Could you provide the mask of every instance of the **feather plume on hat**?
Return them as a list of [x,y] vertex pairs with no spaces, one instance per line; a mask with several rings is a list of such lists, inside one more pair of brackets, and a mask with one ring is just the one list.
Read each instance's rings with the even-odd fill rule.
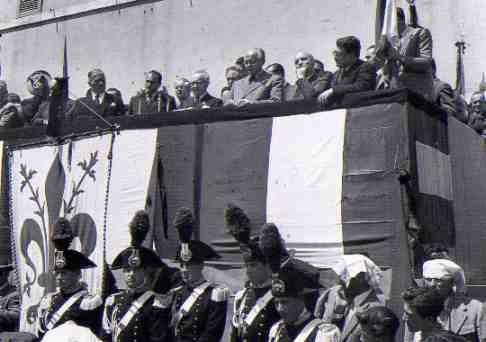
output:
[[192,233],[194,228],[194,218],[190,208],[182,207],[177,210],[174,220],[174,226],[178,233],[179,239],[181,243],[181,259],[186,262],[190,260],[192,256],[192,254],[189,248],[189,243],[191,240]]
[[273,274],[277,274],[279,272],[281,263],[282,256],[287,253],[280,234],[278,229],[276,225],[272,223],[265,223],[260,232],[259,243],[259,247],[266,259],[271,269]]
[[54,245],[56,250],[63,251],[68,250],[72,241],[74,237],[72,228],[70,223],[67,219],[63,218],[59,218],[55,224],[51,236],[51,240]]
[[244,244],[248,244],[249,242],[251,229],[250,220],[246,214],[242,209],[235,205],[230,203],[227,207],[225,211],[225,221],[228,233],[232,235],[239,243]]
[[131,246],[136,247],[140,247],[144,241],[149,231],[150,227],[150,222],[148,214],[145,211],[141,210],[136,212],[129,225],[129,230],[131,238]]

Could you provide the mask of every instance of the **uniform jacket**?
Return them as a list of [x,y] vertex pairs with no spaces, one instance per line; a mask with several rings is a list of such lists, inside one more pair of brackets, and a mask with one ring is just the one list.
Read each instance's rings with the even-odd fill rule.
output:
[[0,289],[0,332],[9,331],[16,331],[18,328],[19,319],[20,301],[19,294],[15,287],[7,283],[4,287]]
[[332,72],[326,71],[320,73],[314,73],[310,78],[306,79],[301,78],[297,80],[295,85],[296,89],[295,99],[315,99],[323,92],[331,87],[333,76]]
[[374,90],[376,81],[376,71],[374,67],[367,63],[359,59],[358,59],[356,63],[345,70],[342,68],[335,72],[332,79],[331,86],[333,90],[333,97],[340,97],[346,94],[350,93]]
[[230,342],[241,342],[245,341],[252,342],[262,342],[267,341],[268,334],[270,329],[273,324],[280,320],[280,317],[274,306],[274,302],[273,295],[266,305],[262,307],[258,314],[248,327],[244,322],[244,321],[259,299],[264,297],[270,290],[271,294],[271,286],[259,288],[255,288],[248,286],[246,288],[238,292],[235,297],[232,324],[231,337]]
[[308,325],[316,319],[312,314],[310,317],[295,325],[289,326],[282,320],[275,323],[272,327],[269,333],[268,340],[270,342],[284,342],[295,341],[298,339],[302,342],[340,342],[340,334],[338,329],[334,325],[326,323],[321,320],[317,319],[315,327],[308,333],[306,338],[304,339],[305,335],[301,335]]
[[[214,284],[210,284],[192,306],[190,310],[184,313],[177,326],[172,325],[174,337],[174,341],[181,342],[217,342],[221,340],[225,329],[227,306],[227,302],[229,290],[227,288]],[[172,320],[180,308],[193,291],[190,287],[184,285],[172,290],[173,295],[172,312]]]
[[317,301],[315,314],[318,317],[322,318],[324,322],[333,324],[339,327],[342,333],[342,342],[353,341],[360,335],[361,330],[355,313],[365,311],[369,308],[374,306],[383,305],[373,290],[371,289],[356,297],[350,305],[344,297],[340,286],[335,286],[323,293]]
[[131,98],[129,103],[128,110],[128,115],[152,114],[157,113],[173,111],[176,107],[175,99],[171,96],[166,94],[161,91],[159,91],[152,95],[153,96],[148,96],[143,92]]
[[254,102],[264,103],[267,102],[281,102],[283,97],[283,89],[284,81],[280,78],[273,76],[265,71],[263,69],[255,78],[249,75],[240,80],[234,82],[231,89],[231,95],[227,103],[233,103],[237,104],[240,100],[245,99]]
[[93,110],[97,113],[102,117],[119,116],[124,114],[124,107],[123,103],[111,94],[105,93],[101,104],[97,104],[94,100],[92,95],[91,90],[88,90],[86,96],[78,99],[75,102],[72,109],[67,113],[67,117],[71,119],[96,119],[96,115],[90,110]]
[[81,326],[89,328],[96,334],[99,332],[102,314],[103,305],[101,297],[89,295],[87,292],[77,299],[74,303],[57,321],[50,329],[47,325],[65,302],[69,300],[70,297],[81,291],[86,291],[82,289],[70,295],[65,295],[60,292],[50,293],[43,297],[39,305],[38,312],[37,333],[40,338],[48,331],[70,320]]
[[194,107],[197,108],[207,107],[214,108],[221,107],[223,103],[224,102],[220,99],[213,96],[208,93],[207,93],[200,98],[201,99],[197,99],[193,100],[195,101]]
[[169,341],[170,334],[169,329],[170,303],[169,297],[158,295],[150,291],[150,297],[136,313],[121,332],[117,333],[120,322],[135,301],[141,297],[145,292],[134,294],[127,291],[122,291],[108,297],[105,304],[103,315],[103,340],[113,342],[154,342]]

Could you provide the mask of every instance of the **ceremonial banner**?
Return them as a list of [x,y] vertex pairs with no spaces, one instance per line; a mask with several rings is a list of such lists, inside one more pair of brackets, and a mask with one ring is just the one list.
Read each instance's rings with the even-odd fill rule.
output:
[[[111,134],[80,139],[57,146],[32,147],[13,151],[10,161],[10,182],[12,210],[12,228],[18,276],[22,299],[22,305],[20,327],[22,331],[33,332],[39,300],[47,293],[55,290],[55,281],[52,272],[48,271],[53,259],[53,251],[49,240],[53,225],[59,217],[66,217],[71,223],[75,239],[70,247],[80,251],[96,263],[98,267],[83,271],[83,280],[89,292],[100,294],[102,286],[104,258],[106,252],[110,263],[115,255],[129,244],[128,224],[137,210],[144,209],[155,150],[157,129],[120,132],[113,141]],[[108,224],[105,237],[105,215]],[[111,173],[109,156],[112,157]]]

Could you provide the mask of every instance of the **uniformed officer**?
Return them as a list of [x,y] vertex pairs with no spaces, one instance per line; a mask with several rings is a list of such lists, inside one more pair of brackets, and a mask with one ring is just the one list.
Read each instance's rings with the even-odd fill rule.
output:
[[274,300],[271,289],[271,270],[263,254],[259,248],[258,243],[255,238],[250,239],[250,221],[242,209],[236,206],[230,204],[227,209],[225,215],[227,228],[239,243],[245,266],[248,281],[245,285],[245,288],[236,293],[234,304],[234,308],[232,321],[231,342],[249,341],[247,342],[260,341],[262,342],[267,340],[269,331],[271,326],[280,319],[280,317],[274,306]]
[[201,241],[191,240],[194,222],[192,212],[186,208],[179,208],[174,221],[174,225],[178,231],[181,244],[175,258],[181,263],[183,285],[172,290],[173,298],[171,325],[174,335],[174,340],[178,342],[196,341],[201,342],[215,342],[220,341],[223,335],[226,321],[227,303],[229,291],[225,286],[219,285],[206,280],[202,273],[205,261],[220,258],[214,249]]
[[307,290],[319,287],[314,278],[307,276],[310,274],[299,269],[298,264],[289,264],[281,268],[278,274],[278,278],[273,278],[272,283],[272,293],[275,298],[275,305],[281,319],[271,327],[268,338],[268,342],[287,342],[291,341],[308,342],[336,342],[340,341],[340,331],[334,324],[327,323],[316,317],[306,309],[304,297]]
[[90,329],[94,333],[98,333],[101,319],[102,305],[102,300],[100,296],[96,295],[90,295],[81,281],[81,270],[96,267],[94,263],[80,252],[68,248],[73,239],[72,229],[68,220],[61,218],[56,223],[54,229],[53,234],[51,239],[55,246],[55,251],[54,270],[56,281],[57,291],[46,295],[41,300],[38,311],[37,332],[38,337],[42,338],[47,332],[52,330],[69,321],[73,321],[76,325]]
[[0,266],[0,332],[9,331],[15,331],[18,329],[19,317],[19,309],[20,303],[19,294],[12,282],[12,273],[13,268],[12,264],[3,262]]
[[130,224],[131,246],[119,253],[112,263],[112,270],[122,269],[127,289],[111,295],[107,298],[103,314],[103,340],[117,342],[127,341],[136,342],[169,341],[168,327],[170,308],[170,297],[159,295],[151,290],[153,270],[163,266],[163,263],[158,255],[152,250],[142,246],[149,229],[149,216],[143,211],[138,211]]

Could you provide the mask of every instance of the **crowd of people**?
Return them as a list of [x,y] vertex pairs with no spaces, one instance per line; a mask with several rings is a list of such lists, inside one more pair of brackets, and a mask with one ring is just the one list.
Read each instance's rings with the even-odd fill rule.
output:
[[[225,213],[227,232],[236,239],[243,258],[247,281],[242,289],[235,294],[232,311],[228,306],[230,291],[226,285],[207,280],[203,275],[206,262],[220,258],[219,254],[209,245],[192,237],[194,224],[193,214],[188,208],[180,208],[177,212],[173,224],[178,233],[180,243],[175,258],[181,267],[170,267],[152,250],[142,245],[150,229],[149,216],[143,211],[137,212],[129,225],[131,244],[115,257],[106,274],[103,295],[91,295],[82,280],[82,270],[98,266],[80,252],[69,248],[74,236],[69,221],[62,218],[55,224],[51,240],[55,249],[53,270],[56,282],[56,291],[45,295],[38,306],[34,334],[17,332],[19,316],[19,294],[7,279],[12,265],[3,265],[0,271],[0,279],[3,283],[0,304],[0,339],[22,341],[172,341],[177,342],[200,341],[222,341],[225,330],[231,331],[227,338],[231,342],[255,341],[378,342],[406,341],[449,342],[482,342],[486,337],[486,321],[484,304],[467,296],[465,275],[461,267],[452,260],[444,246],[434,244],[427,252],[427,258],[422,267],[422,277],[402,293],[404,315],[401,319],[387,306],[382,271],[369,257],[360,254],[344,255],[332,268],[336,284],[325,289],[318,269],[294,256],[287,248],[278,228],[272,223],[263,224],[257,237],[251,235],[251,221],[241,208],[229,203]],[[120,269],[126,286],[122,289],[117,288],[112,273]],[[398,336],[400,325],[404,325],[404,336]]]
[[[88,90],[85,97],[67,101],[62,111],[63,119],[70,119],[163,113],[171,111],[219,107],[224,106],[228,108],[243,107],[249,104],[288,101],[301,99],[316,100],[323,106],[338,102],[346,94],[380,89],[409,88],[439,106],[449,114],[468,124],[480,134],[486,136],[486,98],[484,89],[474,93],[469,106],[463,98],[455,93],[450,85],[440,80],[436,74],[436,66],[432,54],[433,41],[429,30],[419,26],[407,25],[403,9],[397,8],[399,39],[389,41],[384,37],[376,44],[366,50],[364,61],[360,58],[361,44],[358,38],[349,36],[337,39],[333,53],[337,70],[333,73],[324,69],[324,64],[307,51],[299,51],[294,58],[297,81],[293,84],[287,83],[283,66],[277,62],[266,66],[265,52],[261,49],[252,49],[225,70],[226,84],[217,97],[209,94],[210,75],[204,70],[195,71],[189,79],[179,78],[174,82],[175,95],[169,95],[166,87],[162,85],[162,74],[154,69],[145,73],[145,86],[136,94],[130,98],[128,106],[124,104],[122,94],[117,88],[106,88],[107,80],[103,71],[97,68],[88,73]],[[27,88],[32,97],[21,100],[17,94],[8,92],[6,81],[0,81],[0,127],[21,127],[25,125],[45,125],[48,121],[52,87],[55,82],[47,71],[37,70],[27,78]]]

